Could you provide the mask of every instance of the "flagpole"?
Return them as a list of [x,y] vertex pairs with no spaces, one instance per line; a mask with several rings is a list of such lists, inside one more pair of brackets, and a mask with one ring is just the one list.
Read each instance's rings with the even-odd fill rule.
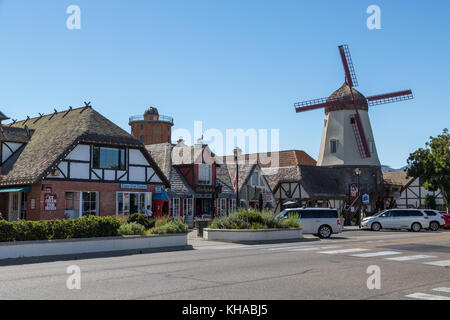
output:
[[236,196],[236,212],[239,207],[239,177],[238,160],[238,150],[236,147],[234,150],[234,155],[236,166],[236,186],[235,190]]

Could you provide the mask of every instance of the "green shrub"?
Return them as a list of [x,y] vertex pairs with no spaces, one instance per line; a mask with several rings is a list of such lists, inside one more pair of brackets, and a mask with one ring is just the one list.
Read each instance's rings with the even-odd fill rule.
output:
[[157,228],[166,224],[171,220],[171,218],[167,216],[163,216],[163,217],[158,218],[155,220],[154,227],[156,227]]
[[261,223],[252,223],[249,227],[249,229],[266,229],[269,228],[265,225]]
[[161,219],[157,219],[156,222],[155,227],[149,230],[150,235],[151,234],[160,234],[181,233],[187,233],[188,231],[188,226],[184,223],[182,219],[163,220],[164,221],[168,221],[164,224],[163,225],[161,220],[158,224],[158,221]]
[[5,220],[0,220],[0,242],[13,241],[14,241],[14,225],[9,222]]
[[0,220],[0,241],[17,241],[40,240],[95,237],[100,237],[117,236],[120,222],[116,217],[104,217],[91,216],[74,219],[52,220],[33,221],[27,220],[20,220],[12,222],[8,222],[4,220]]
[[431,194],[426,194],[424,201],[424,207],[427,209],[431,209],[435,210],[436,208],[436,201],[435,197]]
[[146,228],[144,229],[149,229],[155,226],[155,219],[147,217],[145,214],[141,213],[134,213],[127,218],[127,223],[130,223],[135,222],[140,224]]
[[[255,223],[262,223],[263,221],[262,215],[260,212],[254,211],[248,211],[248,221],[249,225]],[[239,210],[237,213],[239,217],[245,221],[247,221],[247,211],[245,210]]]
[[299,217],[298,214],[291,214],[293,215],[289,215],[288,218],[283,221],[283,224],[285,228],[298,228],[301,226],[301,222],[298,221]]
[[123,224],[119,227],[118,232],[121,235],[142,235],[144,234],[146,230],[144,226],[136,222],[130,222],[132,223],[127,223]]

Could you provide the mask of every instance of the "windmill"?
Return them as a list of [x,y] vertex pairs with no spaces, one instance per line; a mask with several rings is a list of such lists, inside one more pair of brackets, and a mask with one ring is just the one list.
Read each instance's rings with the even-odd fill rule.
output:
[[325,120],[319,157],[317,165],[322,166],[349,165],[380,165],[376,151],[368,113],[368,107],[389,103],[413,99],[412,90],[407,90],[365,97],[353,87],[358,87],[358,83],[349,50],[347,45],[342,45],[338,47],[345,73],[345,83],[340,88],[327,98],[318,99],[295,103],[294,105],[297,113],[318,109],[325,108]]

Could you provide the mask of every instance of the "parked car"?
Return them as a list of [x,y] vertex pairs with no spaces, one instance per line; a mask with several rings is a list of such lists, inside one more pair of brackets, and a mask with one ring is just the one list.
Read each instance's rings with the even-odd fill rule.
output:
[[442,215],[439,211],[430,209],[424,209],[424,211],[429,218],[429,230],[434,231],[440,230],[438,229],[445,226],[445,221]]
[[450,214],[442,214],[443,218],[445,222],[445,223],[443,227],[443,228],[448,229],[450,228]]
[[381,212],[371,217],[365,218],[362,221],[362,228],[369,228],[374,231],[378,231],[382,229],[405,229],[413,231],[418,232],[422,229],[428,229],[430,226],[430,219],[423,210],[419,209],[389,209]]
[[294,214],[298,215],[298,219],[302,224],[303,234],[313,234],[318,236],[321,238],[329,238],[333,234],[342,232],[342,226],[338,211],[336,209],[328,208],[293,208],[291,209],[287,209],[279,213],[276,217],[283,218],[287,218],[291,215]]

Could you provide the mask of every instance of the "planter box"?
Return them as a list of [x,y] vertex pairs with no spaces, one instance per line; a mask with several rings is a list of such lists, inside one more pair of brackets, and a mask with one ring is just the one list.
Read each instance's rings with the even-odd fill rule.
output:
[[187,246],[187,234],[166,234],[162,235],[125,236],[115,237],[84,238],[76,239],[50,240],[32,241],[10,242],[4,242],[0,243],[0,260],[4,259],[28,257],[51,256],[88,253],[110,252],[141,249],[146,249]]
[[288,240],[298,239],[302,238],[302,228],[278,229],[258,229],[254,230],[244,229],[237,230],[231,229],[213,229],[205,228],[203,231],[203,238],[206,240],[218,241],[233,242],[256,241]]

